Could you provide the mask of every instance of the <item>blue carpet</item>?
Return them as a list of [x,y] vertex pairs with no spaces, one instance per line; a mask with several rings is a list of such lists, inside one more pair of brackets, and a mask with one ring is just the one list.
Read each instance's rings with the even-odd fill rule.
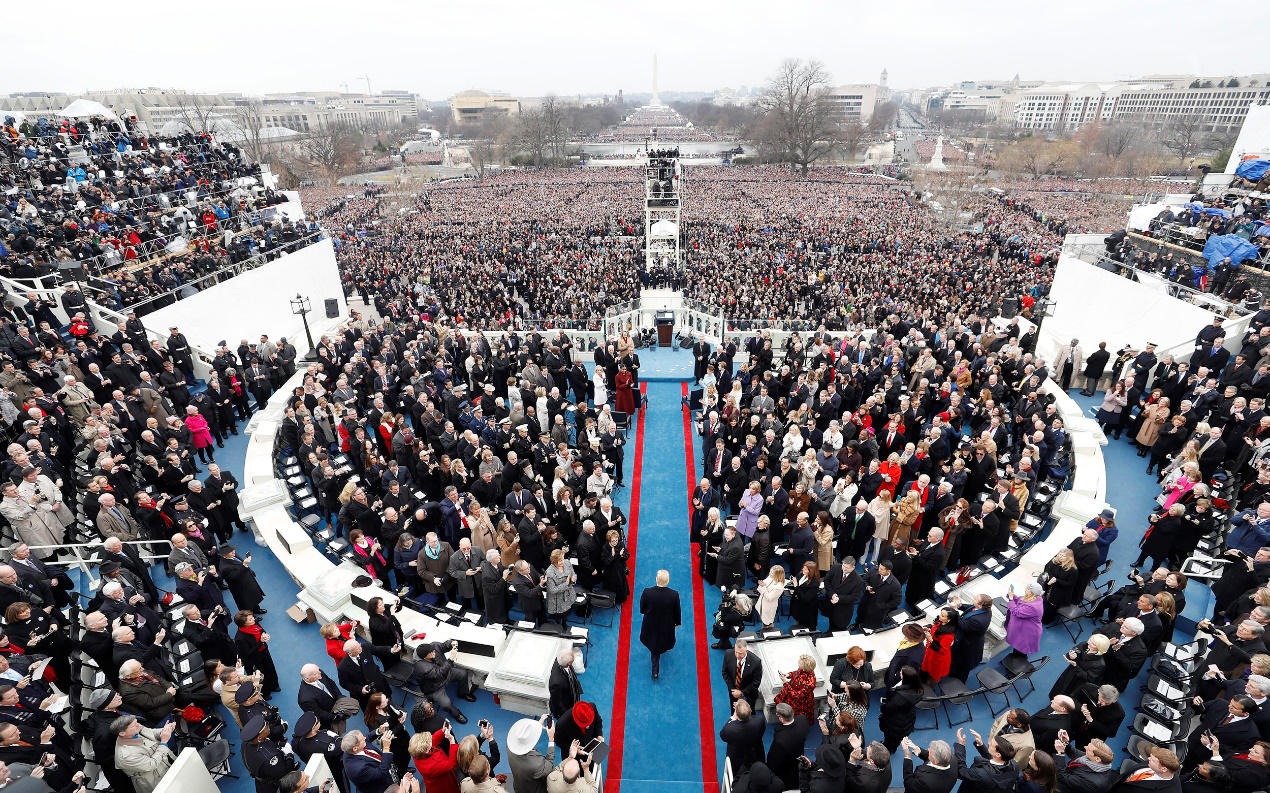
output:
[[[692,591],[695,558],[688,538],[683,424],[679,382],[659,382],[653,371],[673,366],[692,371],[689,352],[664,349],[641,352],[648,393],[633,602],[643,588],[653,585],[657,570],[666,569],[681,597],[684,617],[676,648],[661,659],[661,680],[650,680],[648,653],[638,642],[641,619],[637,612],[632,619],[628,668],[617,671],[619,629],[593,628],[588,670],[582,677],[586,699],[596,702],[607,726],[615,719],[625,719],[623,790],[635,793],[657,790],[701,790],[703,786],[696,658],[702,623],[712,620],[720,600],[717,588],[705,587],[705,609],[694,611]],[[255,550],[254,567],[264,589],[271,594],[265,605],[270,613],[263,620],[276,648],[288,648],[275,656],[284,689],[273,700],[292,724],[299,714],[295,701],[300,665],[314,661],[334,677],[335,671],[314,625],[296,625],[284,613],[294,602],[295,585],[279,564],[240,533],[240,551]],[[1110,575],[1122,583],[1134,558],[1157,489],[1154,479],[1142,473],[1145,466],[1126,441],[1113,441],[1104,451],[1112,484],[1108,498],[1119,513],[1121,534],[1110,555],[1115,561]],[[1062,629],[1045,631],[1041,652],[1054,660],[1036,676],[1036,689],[1021,705],[1031,711],[1046,706],[1048,690],[1062,670],[1060,656],[1074,645]],[[489,692],[479,691],[477,703],[462,703],[471,724],[456,731],[461,735],[474,731],[477,718],[490,719],[501,739],[518,716],[498,708]],[[715,737],[729,715],[728,696],[718,674],[723,652],[708,649],[710,692],[714,723],[703,728]],[[240,474],[246,439],[239,436],[217,452],[223,465]],[[234,793],[249,793],[255,789],[235,752],[234,766],[241,779],[224,781],[223,788]],[[625,713],[612,713],[615,673],[629,675]],[[973,721],[966,725],[984,732],[992,718],[982,698],[971,705]],[[920,729],[914,738],[924,743],[935,738],[956,740],[940,713],[940,729]],[[866,736],[879,738],[876,695],[865,726]],[[1135,686],[1121,699],[1130,716],[1141,695]],[[1128,732],[1127,725],[1112,746],[1122,756]],[[721,777],[725,747],[716,739],[715,750]],[[622,490],[617,501],[629,513],[629,490]],[[807,745],[810,756],[820,739],[814,728]],[[238,732],[231,719],[228,738],[238,747]],[[633,469],[634,437],[626,461],[628,476]],[[172,583],[156,568],[156,581],[165,589]],[[920,714],[919,725],[929,725],[929,714]],[[696,456],[700,454],[699,438],[692,438]],[[788,627],[789,618],[779,618],[778,624]],[[892,783],[902,784],[898,769]],[[505,759],[498,771],[508,771]],[[1084,406],[1095,401],[1078,398]]]

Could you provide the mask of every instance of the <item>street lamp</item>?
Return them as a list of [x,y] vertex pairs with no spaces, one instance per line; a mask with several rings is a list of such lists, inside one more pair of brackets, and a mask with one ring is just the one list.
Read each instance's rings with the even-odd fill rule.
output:
[[310,350],[301,358],[304,362],[309,363],[317,360],[316,349],[307,320],[307,315],[311,310],[311,303],[308,298],[297,294],[295,298],[290,301],[291,308],[293,313],[301,316]]

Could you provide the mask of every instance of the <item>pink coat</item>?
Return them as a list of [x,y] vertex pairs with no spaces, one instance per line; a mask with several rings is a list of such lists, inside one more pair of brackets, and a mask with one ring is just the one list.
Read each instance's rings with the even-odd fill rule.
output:
[[1196,483],[1190,481],[1186,474],[1178,477],[1177,481],[1173,487],[1169,492],[1163,505],[1166,510],[1192,490]]
[[185,425],[190,432],[192,437],[192,441],[195,448],[206,448],[213,445],[213,438],[207,420],[201,415],[196,413],[186,417],[185,421]]

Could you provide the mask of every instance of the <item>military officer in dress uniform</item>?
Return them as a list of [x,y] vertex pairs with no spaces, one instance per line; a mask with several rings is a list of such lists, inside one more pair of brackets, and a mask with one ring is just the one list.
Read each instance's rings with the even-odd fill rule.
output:
[[184,335],[180,333],[177,327],[173,325],[170,329],[170,334],[166,341],[166,349],[172,360],[176,369],[183,373],[188,384],[195,384],[191,349],[188,341]]

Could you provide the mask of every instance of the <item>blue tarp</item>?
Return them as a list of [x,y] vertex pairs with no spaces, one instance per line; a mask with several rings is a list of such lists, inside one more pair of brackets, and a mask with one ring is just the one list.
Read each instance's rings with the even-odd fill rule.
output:
[[1213,215],[1220,216],[1224,218],[1229,218],[1232,214],[1231,210],[1209,207],[1204,209],[1204,214],[1212,216]]
[[1262,178],[1270,167],[1270,160],[1262,159],[1249,159],[1242,162],[1236,169],[1235,174],[1249,181],[1257,181]]
[[1229,257],[1232,263],[1237,265],[1243,261],[1255,257],[1258,253],[1258,248],[1237,235],[1227,234],[1208,238],[1203,253],[1210,266],[1214,266],[1224,258]]

